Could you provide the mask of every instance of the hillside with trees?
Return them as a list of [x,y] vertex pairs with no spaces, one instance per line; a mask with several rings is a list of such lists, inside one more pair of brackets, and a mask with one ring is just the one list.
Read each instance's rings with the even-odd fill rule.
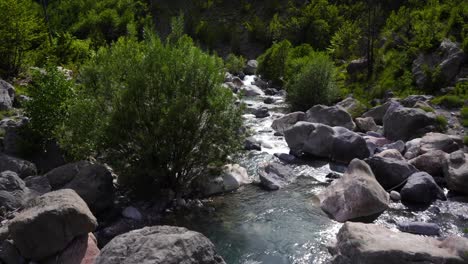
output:
[[463,0],[233,0],[0,0],[0,264],[35,263],[274,263],[466,263],[468,250],[467,199],[468,191],[468,2]]

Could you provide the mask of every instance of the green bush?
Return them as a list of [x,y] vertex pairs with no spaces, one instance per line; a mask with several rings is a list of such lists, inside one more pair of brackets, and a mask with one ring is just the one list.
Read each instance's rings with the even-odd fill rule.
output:
[[448,122],[446,117],[441,115],[437,115],[439,116],[436,116],[437,127],[439,131],[443,132],[447,130],[447,128]]
[[428,112],[434,113],[435,111],[432,107],[428,106],[424,106],[426,105],[423,106],[419,106],[420,109],[425,110],[423,111],[430,113]]
[[455,108],[463,106],[464,102],[463,98],[458,97],[460,96],[454,95],[445,95],[443,96],[437,97],[432,100],[432,103],[446,107],[451,108]]
[[32,99],[25,104],[25,114],[30,118],[29,127],[43,142],[54,139],[57,134],[57,129],[62,125],[68,114],[68,103],[73,95],[73,82],[66,79],[65,74],[54,66],[47,66],[44,72],[36,71],[33,77],[33,82],[28,88],[28,94]]
[[[468,146],[468,136],[464,136],[464,144]],[[466,231],[465,230],[465,232],[466,232]]]
[[464,127],[468,127],[468,106],[466,106],[461,109],[462,124]]
[[338,93],[336,86],[336,71],[333,63],[328,56],[323,53],[315,53],[314,55],[309,57],[309,62],[293,77],[289,80],[286,87],[288,92],[287,99],[291,106],[292,110],[296,111],[297,110],[304,111],[316,104],[330,104],[334,100]]
[[231,53],[231,54],[228,55],[225,61],[225,67],[228,72],[233,74],[237,74],[241,72],[243,69],[246,63],[246,59],[242,56],[236,56],[236,55]]
[[258,69],[259,74],[264,78],[272,81],[276,84],[280,85],[283,83],[286,70],[286,62],[288,58],[289,52],[292,47],[292,45],[289,41],[285,40],[278,43],[275,43],[267,50],[258,59],[259,64]]
[[[232,94],[221,86],[224,77],[223,64],[220,58],[206,54],[194,45],[190,39],[184,36],[175,42],[162,43],[156,36],[148,35],[143,43],[130,40],[120,40],[111,48],[102,50],[94,60],[87,66],[82,79],[86,92],[82,92],[71,111],[71,118],[64,135],[79,135],[67,138],[68,146],[80,146],[82,138],[90,138],[85,149],[99,153],[106,153],[105,158],[120,173],[119,182],[135,190],[137,194],[157,194],[156,190],[160,188],[172,188],[179,196],[195,177],[203,174],[210,167],[224,164],[228,156],[239,146],[241,139],[237,132],[242,123],[240,108],[235,106]],[[91,119],[99,117],[97,127],[93,130],[95,121]],[[86,131],[88,124],[91,128]]]

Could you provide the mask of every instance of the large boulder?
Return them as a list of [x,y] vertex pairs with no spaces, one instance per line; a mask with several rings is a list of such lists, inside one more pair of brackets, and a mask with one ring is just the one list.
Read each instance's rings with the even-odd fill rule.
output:
[[366,106],[356,99],[352,97],[348,97],[346,98],[335,105],[342,107],[343,108],[354,118],[358,117],[366,111]]
[[335,136],[332,142],[332,152],[331,158],[335,161],[344,163],[348,163],[355,158],[362,159],[366,158],[370,156],[370,152],[367,146],[367,144],[364,138],[358,134],[345,128],[341,127],[334,127],[333,129],[335,132]]
[[56,168],[52,170],[45,175],[48,179],[53,190],[64,189],[73,189],[78,193],[88,205],[93,212],[98,213],[112,205],[114,200],[114,191],[112,171],[107,167],[103,165],[89,162],[90,161],[80,161]]
[[421,138],[415,138],[405,143],[405,148],[406,150],[404,154],[404,157],[409,160],[414,158],[420,155],[421,154],[420,152]]
[[249,60],[246,65],[244,69],[244,73],[248,75],[252,75],[256,74],[258,66],[258,62],[255,60]]
[[386,158],[378,156],[374,156],[365,160],[371,168],[378,182],[387,190],[391,189],[398,186],[402,184],[406,181],[408,177],[418,171],[414,166],[409,164],[407,161],[390,158]]
[[411,95],[405,98],[406,99],[401,100],[401,104],[405,107],[409,107],[411,108],[415,107],[417,103],[426,103],[433,99],[434,97],[430,95]]
[[441,81],[442,79],[441,88],[452,83],[459,72],[462,65],[466,58],[465,54],[458,44],[448,39],[444,39],[437,50],[431,53],[426,54],[422,53],[413,61],[412,72],[416,83],[419,88],[424,88],[428,81],[427,68],[431,71],[440,70]]
[[447,188],[452,191],[459,192],[464,194],[468,194],[468,155],[463,152],[462,150],[451,153],[447,161],[444,166],[444,176],[447,182]]
[[363,132],[374,131],[374,132],[378,131],[378,127],[372,117],[366,117],[364,118],[357,118],[356,117],[355,122],[359,131]]
[[410,160],[409,163],[417,168],[418,170],[426,172],[433,176],[437,176],[438,177],[443,176],[443,168],[448,158],[449,154],[446,153],[440,150],[435,150],[426,153],[415,158]]
[[14,172],[17,173],[20,178],[23,178],[34,175],[37,175],[37,171],[36,166],[32,163],[28,161],[17,158],[4,154],[0,154],[0,172],[9,170]]
[[20,157],[23,151],[23,146],[26,139],[22,132],[23,128],[29,123],[29,119],[25,117],[17,117],[19,118],[10,119],[10,118],[2,120],[0,126],[3,128],[5,132],[3,140],[3,152],[9,155],[16,156]]
[[243,85],[242,87],[241,85],[240,91],[242,94],[248,97],[258,96],[260,95],[264,95],[264,93],[258,86],[252,85]]
[[356,126],[350,114],[343,108],[339,106],[333,106],[329,107],[324,105],[316,105],[309,109],[306,113],[306,121],[313,123],[320,123],[325,124],[331,126],[339,126],[344,127],[351,130],[355,130]]
[[363,114],[362,117],[366,118],[367,117],[372,117],[376,124],[381,125],[383,124],[383,120],[389,108],[397,107],[401,104],[395,101],[391,100],[381,105],[374,107],[368,111]]
[[25,177],[24,181],[26,185],[30,190],[32,192],[38,196],[49,192],[52,191],[48,178],[44,176],[30,176],[26,178]]
[[223,167],[223,171],[220,176],[214,177],[201,177],[194,182],[195,188],[199,191],[201,195],[206,196],[237,190],[241,185],[249,184],[250,182],[249,176],[246,169],[237,164],[229,164]]
[[8,210],[14,210],[22,207],[26,201],[27,197],[28,190],[24,182],[15,172],[9,171],[5,171],[0,173],[0,205],[5,207]]
[[439,150],[443,151],[447,153],[451,153],[458,150],[463,147],[462,139],[444,134],[438,133],[428,133],[420,140],[420,153],[427,153],[431,151]]
[[96,239],[92,233],[88,233],[90,234],[82,235],[77,237],[61,252],[56,255],[45,260],[40,263],[43,264],[58,264],[56,263],[65,264],[94,264],[98,255],[99,255],[100,251],[97,245]]
[[380,185],[375,178],[369,166],[364,162],[355,158],[349,165],[343,176],[335,181],[319,195],[321,203],[321,208],[334,219],[340,222],[344,222],[353,219],[362,217],[373,216],[382,212],[388,208],[389,200],[389,195]]
[[411,175],[407,180],[407,182],[400,191],[401,199],[404,202],[419,204],[429,204],[436,199],[440,199],[445,200],[445,195],[442,189],[437,185],[432,176],[424,172],[418,172]]
[[363,159],[369,157],[370,153],[364,138],[358,134],[343,127],[331,127],[323,124],[304,122],[301,121],[285,131],[285,139],[292,152],[296,154],[306,153],[315,156],[335,160],[341,162],[347,163],[356,158]]
[[342,227],[337,235],[337,243],[333,250],[334,256],[331,264],[351,264],[355,263],[364,264],[382,264],[380,263],[395,264],[434,263],[445,263],[458,264],[467,263],[468,259],[466,252],[468,252],[468,239],[460,237],[449,237],[443,240],[406,233],[397,233],[379,225],[347,222]]
[[15,89],[12,85],[5,81],[4,80],[0,80],[0,111],[5,111],[9,110],[13,108],[13,105],[15,93]]
[[191,231],[181,227],[161,226],[153,226],[129,232],[116,237],[102,249],[100,254],[96,261],[96,264],[138,263],[167,264],[225,264],[224,260],[217,254],[214,246],[209,239],[197,232]]
[[306,116],[307,115],[303,112],[294,112],[285,115],[281,117],[274,120],[271,127],[276,131],[282,133],[287,129],[291,127],[295,124],[300,121],[304,121]]
[[62,250],[76,237],[87,234],[93,231],[97,226],[97,221],[84,201],[77,195],[75,191],[69,189],[59,190],[60,191],[51,192],[36,198],[27,205],[26,209],[19,213],[8,225],[9,232],[12,239],[22,255],[26,258],[38,261],[55,254]]
[[410,108],[400,107],[388,112],[385,116],[383,124],[384,126],[384,133],[385,137],[391,140],[400,140],[407,141],[425,134],[432,131],[436,130],[437,126],[437,122],[436,117],[433,113],[428,113],[420,109],[414,108]]
[[269,164],[264,168],[259,169],[259,173],[260,181],[261,186],[268,190],[277,190],[285,186],[294,181],[296,177],[292,169],[279,163],[274,162]]

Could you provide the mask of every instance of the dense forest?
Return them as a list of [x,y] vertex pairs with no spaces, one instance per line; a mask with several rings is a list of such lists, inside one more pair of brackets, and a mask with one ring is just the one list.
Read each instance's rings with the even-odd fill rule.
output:
[[[158,214],[177,212],[181,208],[202,207],[197,199],[237,189],[244,183],[236,177],[233,183],[218,175],[247,175],[245,181],[257,183],[266,190],[278,190],[295,181],[283,175],[298,174],[295,166],[258,165],[271,160],[246,151],[266,152],[284,163],[297,164],[318,158],[350,166],[336,174],[330,164],[327,184],[344,175],[372,175],[379,183],[363,181],[366,186],[378,186],[371,194],[379,197],[364,206],[371,213],[351,216],[330,208],[350,201],[327,202],[335,185],[329,185],[327,199],[320,199],[322,211],[338,222],[372,216],[387,209],[391,193],[401,191],[402,197],[391,200],[404,200],[404,186],[410,184],[409,176],[419,171],[429,173],[431,189],[419,197],[446,199],[439,186],[466,196],[468,164],[468,3],[464,0],[191,0],[0,0],[0,136],[1,140],[0,169],[0,191],[14,181],[2,175],[18,164],[20,179],[15,182],[23,187],[28,197],[67,188],[75,189],[91,209],[88,226],[101,231],[115,223],[111,208],[129,208],[133,201],[166,201],[158,210]],[[26,202],[14,204],[9,200],[19,192],[0,196],[0,220],[15,217],[15,213],[27,207]],[[11,228],[11,236],[25,259],[42,260],[53,255],[26,252],[16,238],[25,234],[21,226]],[[380,154],[390,150],[398,150],[395,167],[381,168]],[[44,177],[48,179],[48,192],[33,189]],[[457,234],[467,226],[454,219],[456,230],[442,231]],[[314,263],[295,261],[271,261],[262,259],[260,263]],[[117,234],[108,237],[96,239],[101,247]],[[394,181],[389,170],[407,176]],[[82,191],[91,177],[94,188]],[[224,263],[221,257],[215,255],[213,262],[192,263]],[[279,144],[288,153],[274,153]],[[0,263],[11,264],[3,258],[0,242]],[[52,195],[38,204],[59,198]],[[401,117],[390,114],[402,110]],[[429,160],[419,161],[421,155]]]

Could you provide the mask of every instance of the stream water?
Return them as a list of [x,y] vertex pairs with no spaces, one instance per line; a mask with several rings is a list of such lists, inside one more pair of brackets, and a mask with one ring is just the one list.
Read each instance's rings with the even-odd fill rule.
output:
[[[326,263],[331,257],[327,250],[327,245],[333,242],[341,224],[331,220],[320,209],[317,194],[327,186],[326,176],[332,169],[342,171],[342,167],[319,160],[294,165],[290,165],[299,177],[295,182],[278,191],[268,192],[253,184],[241,187],[236,192],[213,197],[202,202],[213,210],[209,212],[172,215],[165,220],[167,224],[182,226],[203,233],[216,245],[218,251],[228,264],[280,264],[293,263],[297,264]],[[236,161],[247,169],[253,180],[258,182],[257,169],[261,164],[275,160],[274,153],[288,153],[289,149],[283,137],[275,136],[271,126],[272,121],[286,112],[286,106],[282,97],[275,97],[276,103],[269,105],[263,103],[263,96],[242,99],[247,105],[247,111],[264,106],[269,108],[271,116],[260,119],[250,114],[244,115],[245,125],[251,132],[254,138],[262,143],[262,151],[246,151]],[[395,229],[396,221],[422,221],[439,223],[443,235],[452,234],[463,235],[463,228],[468,227],[468,206],[464,203],[452,201],[438,201],[430,207],[419,210],[410,210],[400,203],[392,203],[390,208],[374,222]],[[249,75],[244,80],[245,85],[250,85],[254,77]]]

